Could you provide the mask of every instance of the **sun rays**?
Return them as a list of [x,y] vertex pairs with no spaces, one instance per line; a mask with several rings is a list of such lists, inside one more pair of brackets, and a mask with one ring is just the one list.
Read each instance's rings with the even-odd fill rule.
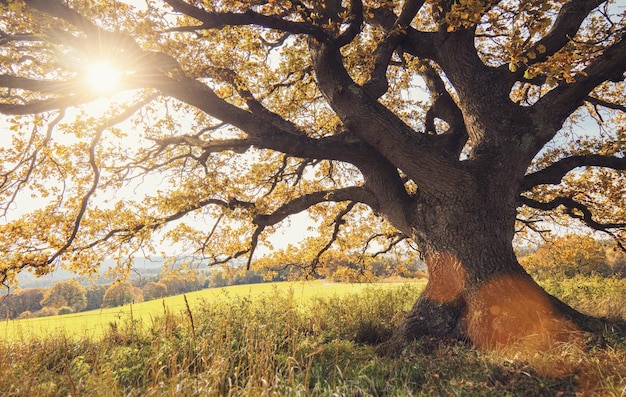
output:
[[120,88],[122,77],[122,72],[118,69],[114,63],[104,60],[100,60],[91,63],[86,69],[85,78],[85,82],[88,87],[95,92],[100,94],[113,92]]

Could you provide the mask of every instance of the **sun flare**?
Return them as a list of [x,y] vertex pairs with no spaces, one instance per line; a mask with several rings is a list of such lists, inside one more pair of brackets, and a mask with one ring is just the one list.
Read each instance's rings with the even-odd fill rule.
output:
[[86,81],[90,88],[99,93],[111,92],[120,87],[122,72],[112,63],[107,61],[98,61],[90,64],[87,69],[86,74]]

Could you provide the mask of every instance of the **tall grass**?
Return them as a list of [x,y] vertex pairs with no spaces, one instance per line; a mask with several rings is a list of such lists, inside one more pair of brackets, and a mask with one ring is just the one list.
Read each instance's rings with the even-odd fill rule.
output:
[[69,338],[59,335],[22,343],[14,341],[0,344],[0,396],[76,396],[263,396],[327,396],[480,395],[489,396],[512,395],[572,395],[583,392],[621,396],[626,386],[626,341],[615,338],[609,347],[595,348],[584,352],[572,351],[584,371],[555,378],[540,376],[528,363],[505,360],[494,355],[481,353],[461,343],[442,344],[437,340],[424,339],[412,344],[399,358],[382,357],[375,354],[375,343],[385,339],[400,322],[421,291],[421,286],[409,285],[398,288],[370,288],[358,294],[314,298],[306,304],[294,297],[294,292],[279,291],[254,297],[240,297],[206,302],[188,310],[172,313],[166,306],[151,318],[149,326],[139,326],[139,320],[130,317],[111,325],[101,340]]

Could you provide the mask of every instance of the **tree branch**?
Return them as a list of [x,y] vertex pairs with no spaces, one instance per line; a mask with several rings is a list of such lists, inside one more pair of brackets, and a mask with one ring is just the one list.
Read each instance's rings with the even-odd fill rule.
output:
[[375,51],[374,56],[375,60],[374,67],[369,80],[363,87],[372,97],[377,98],[381,97],[388,89],[387,70],[393,54],[407,34],[407,30],[415,16],[424,3],[423,0],[406,1],[400,14],[393,24],[384,41],[380,43]]
[[165,0],[175,11],[180,12],[202,22],[202,25],[194,28],[201,29],[219,29],[226,26],[235,26],[254,25],[278,30],[295,34],[304,34],[322,40],[329,38],[324,30],[312,24],[301,22],[290,21],[277,17],[264,15],[251,11],[247,11],[243,13],[234,13],[230,12],[218,13],[211,13],[187,3],[182,0]]
[[74,80],[64,81],[54,81],[38,80],[8,75],[0,75],[0,87],[27,90],[36,92],[60,94],[71,94],[81,85],[79,81]]
[[80,206],[73,225],[72,231],[62,247],[57,250],[50,258],[48,263],[52,263],[70,248],[76,237],[80,228],[83,217],[87,210],[88,204],[91,198],[97,189],[100,178],[100,171],[96,161],[96,148],[100,141],[105,130],[111,125],[117,124],[129,118],[155,97],[149,97],[144,100],[140,101],[129,107],[119,114],[107,120],[108,122],[97,127],[88,149],[89,155],[89,163],[93,173],[93,179],[90,187],[86,194],[82,197]]
[[328,251],[332,245],[337,239],[342,225],[345,224],[344,216],[348,214],[354,207],[358,203],[353,201],[352,201],[342,210],[336,215],[333,221],[333,232],[331,237],[325,246],[321,249],[318,252],[310,265],[314,272],[319,264],[321,256],[324,252]]
[[523,191],[527,191],[536,186],[544,184],[559,184],[564,176],[569,172],[578,167],[600,167],[611,168],[617,170],[626,170],[626,157],[607,156],[595,154],[581,155],[567,157],[541,170],[525,176],[521,187]]
[[286,121],[278,127],[274,122],[269,122],[246,110],[237,107],[221,99],[207,86],[203,83],[187,77],[183,77],[177,80],[173,79],[163,79],[154,82],[154,88],[161,90],[164,94],[172,96],[213,116],[240,129],[249,135],[247,141],[257,147],[279,151],[294,156],[304,158],[316,158],[345,161],[351,163],[371,161],[372,157],[377,156],[376,152],[363,142],[355,141],[347,142],[331,137],[317,139],[303,136],[300,130],[292,128],[286,129],[288,124],[294,126]]
[[349,27],[337,38],[336,42],[338,46],[343,47],[349,43],[360,33],[363,22],[364,21],[362,0],[352,0],[348,19],[345,22],[349,23]]
[[443,134],[440,139],[445,139],[444,144],[458,157],[468,139],[468,134],[463,115],[461,111],[447,90],[441,77],[433,67],[427,62],[422,62],[421,66],[424,70],[421,74],[430,92],[432,103],[426,114],[425,121],[425,133],[433,135],[437,135],[435,124],[435,118],[438,118],[448,123],[450,130],[447,134]]
[[71,107],[80,105],[91,101],[97,98],[97,95],[85,92],[80,94],[73,95],[30,102],[24,104],[0,103],[0,113],[7,115],[24,115],[41,113],[54,110],[65,109]]
[[304,195],[287,202],[270,214],[257,215],[252,222],[257,225],[268,226],[277,224],[289,216],[299,213],[314,205],[324,202],[333,202],[350,201],[363,203],[372,207],[376,207],[377,198],[370,191],[362,187],[349,187],[333,190],[320,191]]
[[[545,95],[533,106],[539,114],[549,114],[552,126],[558,130],[567,117],[579,107],[588,97],[589,93],[593,91],[597,86],[606,81],[619,81],[624,80],[624,72],[626,72],[626,41],[622,39],[608,48],[577,76],[574,83],[563,83]],[[553,132],[549,131],[544,138],[549,140],[552,136]]]
[[364,256],[371,242],[381,237],[387,238],[388,244],[382,249],[371,254],[371,257],[374,258],[378,256],[383,255],[389,252],[397,245],[401,242],[407,240],[409,237],[403,233],[399,232],[388,234],[384,234],[378,233],[373,235],[368,238],[363,248],[361,255]]
[[[588,16],[590,12],[601,4],[607,0],[572,0],[562,6],[556,19],[550,31],[530,49],[525,53],[534,52],[536,55],[535,59],[528,57],[528,65],[540,63],[545,61],[569,43],[578,31],[582,23]],[[522,77],[526,68],[519,68],[516,74],[516,80]],[[545,49],[539,52],[539,48]]]
[[595,106],[600,106],[611,109],[618,110],[624,112],[626,112],[626,105],[623,105],[610,102],[591,96],[586,96],[585,101],[590,103],[594,105]]
[[112,32],[104,30],[68,6],[63,2],[56,0],[25,0],[26,4],[46,13],[69,23],[85,34],[92,40],[102,46],[127,50],[129,53],[142,52],[138,44],[128,35],[118,32]]
[[327,100],[346,128],[375,149],[386,159],[404,172],[420,186],[423,191],[445,189],[450,184],[468,183],[465,172],[459,167],[457,158],[451,158],[448,153],[432,146],[427,135],[416,132],[405,123],[396,115],[373,98],[353,81],[345,69],[339,48],[327,43],[317,43],[310,39],[309,43],[318,85]]
[[[410,27],[410,23],[406,25],[406,34],[404,38],[400,43],[400,48],[405,52],[417,58],[424,59],[431,59],[436,60],[435,38],[437,37],[437,33],[433,32],[422,32]],[[393,12],[383,7],[373,10],[373,16],[369,21],[374,25],[380,27],[386,31],[393,30],[397,17]]]
[[560,206],[565,207],[565,213],[571,217],[579,220],[592,229],[606,233],[612,237],[619,243],[621,248],[624,249],[618,236],[612,231],[609,229],[622,229],[626,227],[626,222],[601,223],[594,220],[591,210],[585,205],[574,200],[570,197],[558,197],[548,202],[541,202],[524,196],[520,196],[520,203],[526,206],[544,211],[548,211],[556,209]]

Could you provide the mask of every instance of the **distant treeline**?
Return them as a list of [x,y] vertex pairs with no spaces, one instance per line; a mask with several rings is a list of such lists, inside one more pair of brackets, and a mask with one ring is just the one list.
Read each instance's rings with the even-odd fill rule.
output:
[[[239,268],[212,269],[205,271],[190,270],[174,274],[164,275],[149,275],[121,282],[102,284],[82,285],[75,279],[59,281],[49,288],[32,288],[17,290],[0,296],[0,318],[9,319],[38,317],[72,313],[151,300],[194,291],[206,288],[218,288],[232,285],[251,284],[269,281],[281,281],[302,278],[305,274],[302,268],[295,266],[283,266],[278,269],[246,270]],[[419,262],[398,265],[394,260],[386,259],[371,264],[365,268],[354,263],[331,259],[327,261],[326,266],[317,273],[315,277],[337,282],[350,282],[372,280],[376,277],[385,277],[396,276],[412,278],[426,276]]]

